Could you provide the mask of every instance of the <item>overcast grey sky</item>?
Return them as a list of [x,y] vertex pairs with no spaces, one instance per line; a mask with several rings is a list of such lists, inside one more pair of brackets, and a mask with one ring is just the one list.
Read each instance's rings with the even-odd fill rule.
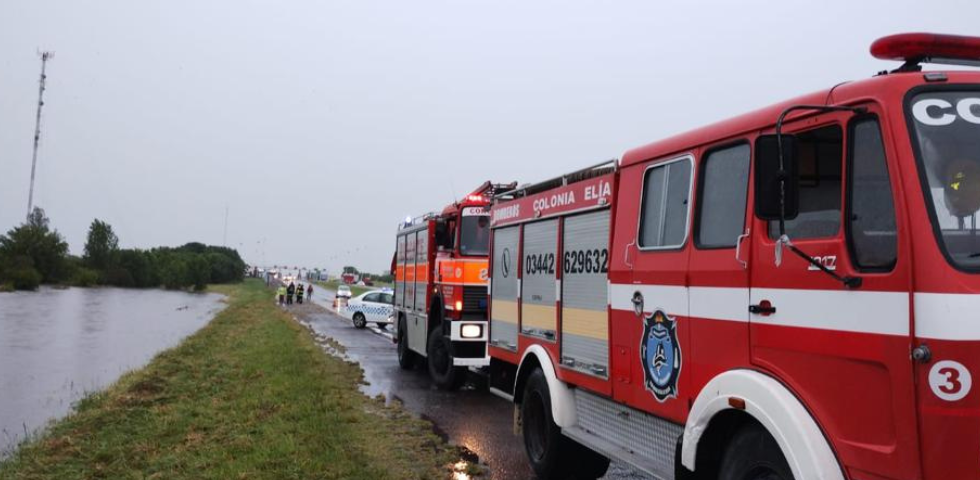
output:
[[253,263],[283,264],[336,269],[347,263],[379,272],[390,264],[395,224],[407,215],[438,209],[486,180],[533,182],[619,155],[626,149],[846,80],[859,79],[896,65],[871,58],[867,50],[874,38],[898,32],[917,31],[979,35],[980,1],[846,1],[804,2],[508,1],[86,1],[4,0],[0,4],[0,231],[21,223],[26,209],[40,49],[52,49],[35,199],[78,255],[93,217],[112,223],[124,247],[148,247],[198,241],[220,245],[226,204],[230,209],[227,241]]

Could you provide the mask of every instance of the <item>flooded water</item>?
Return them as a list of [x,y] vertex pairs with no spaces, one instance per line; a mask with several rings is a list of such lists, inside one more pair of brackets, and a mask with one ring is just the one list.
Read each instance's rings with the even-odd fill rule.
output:
[[172,346],[207,323],[222,306],[221,295],[106,288],[64,290],[43,288],[38,292],[0,293],[0,458],[9,453],[25,435],[68,413],[73,403],[89,392],[105,388],[127,371],[143,366],[157,353]]

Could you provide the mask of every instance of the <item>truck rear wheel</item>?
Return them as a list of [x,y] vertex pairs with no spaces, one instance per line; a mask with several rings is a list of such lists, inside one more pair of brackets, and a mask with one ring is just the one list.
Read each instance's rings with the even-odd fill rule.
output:
[[721,460],[718,479],[723,480],[793,480],[793,474],[775,439],[760,425],[753,422],[741,428],[726,448]]
[[605,475],[609,465],[609,460],[601,455],[562,435],[560,429],[554,421],[551,414],[550,392],[544,373],[537,368],[528,378],[521,406],[521,413],[525,448],[532,467],[538,477],[542,479],[595,479]]
[[448,337],[442,334],[437,330],[430,332],[427,346],[428,362],[428,368],[430,376],[437,387],[443,390],[455,390],[460,386],[465,378],[466,372],[464,368],[454,366],[451,351],[451,343]]
[[397,355],[400,368],[407,370],[411,370],[416,366],[418,359],[417,354],[409,349],[407,344],[406,323],[404,319],[400,319],[398,324],[397,339]]

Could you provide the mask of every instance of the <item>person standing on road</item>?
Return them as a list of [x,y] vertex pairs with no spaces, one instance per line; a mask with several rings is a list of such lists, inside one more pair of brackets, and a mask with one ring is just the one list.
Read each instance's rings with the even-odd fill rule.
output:
[[307,294],[307,299],[312,302],[313,288],[312,283],[308,285]]
[[295,293],[295,286],[291,281],[287,288],[287,305],[291,305],[293,302],[293,297]]
[[287,291],[285,286],[280,285],[277,290],[278,300],[279,305],[282,306],[285,304],[286,296]]
[[304,287],[302,283],[297,284],[296,293],[296,299],[298,304],[302,304],[303,302],[304,291]]

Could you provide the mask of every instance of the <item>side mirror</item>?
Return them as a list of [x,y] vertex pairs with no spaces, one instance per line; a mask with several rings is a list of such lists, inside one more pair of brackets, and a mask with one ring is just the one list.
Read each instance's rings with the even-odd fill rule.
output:
[[794,219],[798,214],[799,206],[798,159],[797,141],[795,136],[782,134],[782,170],[780,166],[780,153],[776,135],[762,135],[756,141],[754,184],[755,182],[755,213],[758,218],[765,220]]
[[451,230],[448,223],[444,220],[441,219],[436,221],[434,236],[437,248],[445,250],[452,250],[452,240]]

